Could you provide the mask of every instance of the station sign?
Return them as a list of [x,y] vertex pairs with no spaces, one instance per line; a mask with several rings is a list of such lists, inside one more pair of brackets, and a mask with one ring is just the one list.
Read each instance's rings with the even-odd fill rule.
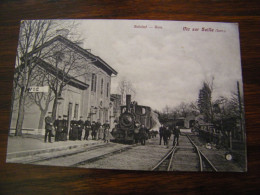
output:
[[32,87],[28,87],[28,92],[33,93],[41,92],[44,93],[48,93],[49,89],[49,86],[30,86]]

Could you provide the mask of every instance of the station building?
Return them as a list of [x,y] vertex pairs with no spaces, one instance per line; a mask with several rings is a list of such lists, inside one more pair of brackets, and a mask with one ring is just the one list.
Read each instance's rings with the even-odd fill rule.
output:
[[[62,91],[59,95],[59,102],[57,103],[56,118],[59,116],[67,115],[69,120],[78,120],[83,116],[83,120],[98,121],[102,124],[110,122],[113,114],[113,104],[110,93],[111,87],[111,75],[117,75],[117,72],[108,64],[98,56],[93,55],[90,51],[83,48],[63,36],[58,35],[38,48],[38,51],[43,53],[42,57],[37,60],[35,71],[43,72],[39,77],[48,77],[52,78],[52,82],[58,82],[59,86],[63,84],[65,85]],[[23,132],[32,131],[35,133],[43,133],[45,124],[39,126],[40,118],[46,118],[41,116],[41,110],[32,100],[29,106],[26,106],[24,115]],[[11,130],[14,130],[16,126],[17,116],[17,101],[14,103],[11,124]],[[54,101],[52,98],[45,113],[52,112]],[[49,85],[47,90],[51,90],[51,79],[47,79],[43,85]],[[36,53],[32,55],[37,58],[37,49]],[[44,72],[49,74],[44,76]],[[31,85],[35,85],[33,82]]]

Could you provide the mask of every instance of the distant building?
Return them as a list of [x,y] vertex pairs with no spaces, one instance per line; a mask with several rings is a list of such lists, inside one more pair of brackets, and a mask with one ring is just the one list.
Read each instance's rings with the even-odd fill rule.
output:
[[[111,75],[117,75],[117,72],[101,58],[92,54],[89,50],[84,49],[81,47],[60,35],[59,35],[39,47],[39,50],[46,53],[45,57],[38,60],[37,68],[49,71],[53,76],[58,75],[59,79],[65,82],[67,81],[67,84],[62,92],[61,97],[62,101],[58,102],[56,118],[63,115],[67,115],[70,120],[74,119],[78,120],[82,116],[84,120],[98,121],[102,124],[110,120],[111,114],[111,96],[110,92],[111,88]],[[33,104],[25,109],[23,129],[38,129],[38,122],[40,118],[40,111],[39,107]],[[81,69],[76,68],[70,71],[64,78],[63,73],[67,71],[68,72],[68,68],[64,68],[67,59],[71,58],[72,54],[78,56],[76,63],[80,64]],[[11,129],[14,129],[16,125],[17,115],[17,109],[14,107],[11,124]],[[55,53],[55,49],[57,49],[58,57],[47,56],[48,53]],[[48,112],[52,111],[53,100],[49,103]],[[57,65],[55,61],[59,60],[58,73],[57,75]]]
[[118,122],[119,120],[119,118],[121,110],[122,103],[121,100],[121,95],[117,94],[111,94],[111,99],[110,97],[112,104],[113,102],[113,120],[114,122]]

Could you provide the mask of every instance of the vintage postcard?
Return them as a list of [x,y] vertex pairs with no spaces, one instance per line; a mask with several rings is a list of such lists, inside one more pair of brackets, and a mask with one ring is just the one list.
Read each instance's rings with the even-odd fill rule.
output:
[[11,115],[6,162],[41,165],[62,166],[85,168],[155,171],[186,171],[243,172],[247,171],[246,149],[246,135],[244,119],[243,86],[242,79],[239,34],[239,27],[237,23],[170,21],[142,20],[25,20],[21,22],[14,77]]

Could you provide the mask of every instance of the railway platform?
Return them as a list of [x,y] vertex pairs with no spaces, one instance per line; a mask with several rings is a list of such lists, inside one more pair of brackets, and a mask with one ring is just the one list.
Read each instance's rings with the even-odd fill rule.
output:
[[50,153],[58,151],[68,150],[83,147],[94,145],[99,145],[104,144],[104,140],[81,140],[71,141],[71,140],[55,142],[50,143],[48,142],[44,143],[44,136],[40,135],[35,135],[25,134],[24,136],[18,137],[10,135],[8,141],[8,146],[7,155],[6,157],[7,161],[13,158],[29,156],[32,156],[37,154]]

